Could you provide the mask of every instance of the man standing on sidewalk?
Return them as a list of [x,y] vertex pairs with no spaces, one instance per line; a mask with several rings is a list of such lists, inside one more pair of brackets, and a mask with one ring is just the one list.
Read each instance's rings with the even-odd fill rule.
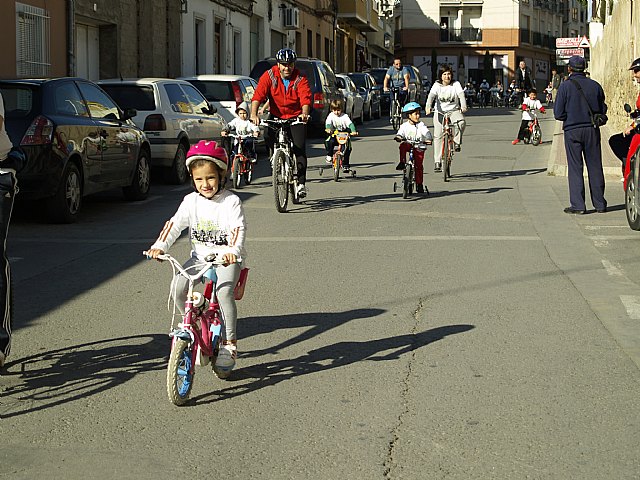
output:
[[564,139],[568,168],[568,178],[570,198],[570,206],[564,209],[565,214],[586,214],[585,193],[583,173],[583,158],[587,168],[592,205],[598,213],[606,213],[607,203],[604,197],[605,184],[602,164],[601,141],[600,130],[592,124],[591,112],[604,114],[607,110],[604,91],[599,83],[585,76],[585,59],[579,56],[573,56],[569,59],[568,70],[570,75],[568,80],[561,83],[554,104],[554,115],[557,120],[563,121]]
[[552,88],[552,103],[554,103],[555,102],[558,90],[561,83],[561,76],[557,73],[557,69],[556,68],[552,68],[551,84]]

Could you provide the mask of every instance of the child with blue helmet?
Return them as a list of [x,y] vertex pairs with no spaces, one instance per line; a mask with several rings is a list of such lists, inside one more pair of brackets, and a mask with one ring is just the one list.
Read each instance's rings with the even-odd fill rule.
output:
[[424,150],[414,148],[411,144],[406,142],[406,140],[428,144],[432,144],[432,136],[426,125],[420,121],[420,114],[421,108],[419,104],[415,102],[409,102],[403,107],[402,112],[407,115],[407,121],[401,125],[394,139],[400,143],[399,148],[400,160],[395,170],[403,170],[407,155],[413,147],[413,156],[415,168],[416,191],[419,193],[424,193],[423,176],[423,168]]

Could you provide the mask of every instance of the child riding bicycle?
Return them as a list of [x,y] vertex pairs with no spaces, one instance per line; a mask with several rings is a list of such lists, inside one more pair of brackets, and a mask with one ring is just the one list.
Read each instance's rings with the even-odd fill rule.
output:
[[528,92],[528,98],[525,98],[521,107],[522,109],[522,117],[520,126],[518,132],[517,138],[512,141],[512,145],[515,145],[524,140],[529,134],[529,124],[533,119],[530,110],[538,110],[542,113],[545,114],[545,109],[537,98],[537,90],[534,88]]
[[419,193],[424,193],[423,176],[423,168],[424,150],[414,148],[412,144],[406,141],[417,142],[421,142],[427,144],[432,144],[432,136],[426,125],[420,121],[420,116],[421,106],[416,102],[409,102],[403,107],[402,112],[407,115],[408,119],[400,127],[394,139],[400,143],[399,148],[400,160],[395,170],[404,170],[407,155],[412,148],[415,170],[416,191]]
[[[326,153],[326,163],[332,164],[333,152],[338,143],[336,137],[331,134],[335,131],[344,132],[350,132],[350,136],[356,136],[357,132],[354,124],[348,115],[344,111],[344,101],[341,99],[336,99],[331,102],[330,107],[331,111],[325,121],[325,132],[331,135],[325,140]],[[343,163],[343,169],[346,174],[350,169],[350,157],[352,149],[350,138],[345,145]]]
[[[248,119],[249,109],[247,102],[243,102],[239,104],[235,111],[238,116],[228,123],[226,128],[222,130],[221,136],[226,137],[232,131],[239,135],[251,135],[254,137],[258,137],[260,133],[259,127],[253,123]],[[247,157],[250,158],[252,163],[257,162],[257,156],[255,150],[255,138],[249,137],[243,138],[243,149]],[[236,154],[238,150],[238,146],[237,144],[233,146],[232,154]]]
[[[216,267],[217,282],[215,286],[217,296],[223,316],[226,332],[223,343],[213,368],[216,375],[227,374],[234,367],[237,354],[236,330],[237,312],[233,289],[238,281],[244,257],[245,219],[242,205],[239,197],[224,188],[228,162],[226,151],[215,142],[202,140],[187,152],[186,163],[195,191],[185,196],[173,217],[167,221],[158,238],[148,251],[149,256],[156,259],[167,251],[180,236],[181,232],[188,227],[191,246],[191,256],[184,265],[185,269],[202,262],[209,254],[216,253],[221,255],[225,262],[224,266]],[[188,281],[182,275],[176,275],[172,282],[171,290],[174,301],[182,313],[188,290]]]

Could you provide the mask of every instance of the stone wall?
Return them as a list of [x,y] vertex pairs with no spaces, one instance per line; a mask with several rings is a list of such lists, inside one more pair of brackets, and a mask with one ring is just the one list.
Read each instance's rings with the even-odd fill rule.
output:
[[609,109],[608,113],[610,120],[607,126],[614,133],[620,130],[630,122],[623,109],[624,103],[634,104],[639,92],[639,86],[632,81],[632,74],[628,70],[629,66],[634,59],[640,57],[640,1],[618,0],[615,4],[611,17],[606,18],[602,38],[597,40],[591,50],[591,60],[588,68],[592,78],[598,81],[603,87]]

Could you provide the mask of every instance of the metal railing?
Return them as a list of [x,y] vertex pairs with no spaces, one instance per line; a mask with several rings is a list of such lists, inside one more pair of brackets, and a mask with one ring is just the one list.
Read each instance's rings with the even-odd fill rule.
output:
[[468,28],[452,29],[440,29],[440,42],[482,42],[482,30],[477,28],[467,27]]

